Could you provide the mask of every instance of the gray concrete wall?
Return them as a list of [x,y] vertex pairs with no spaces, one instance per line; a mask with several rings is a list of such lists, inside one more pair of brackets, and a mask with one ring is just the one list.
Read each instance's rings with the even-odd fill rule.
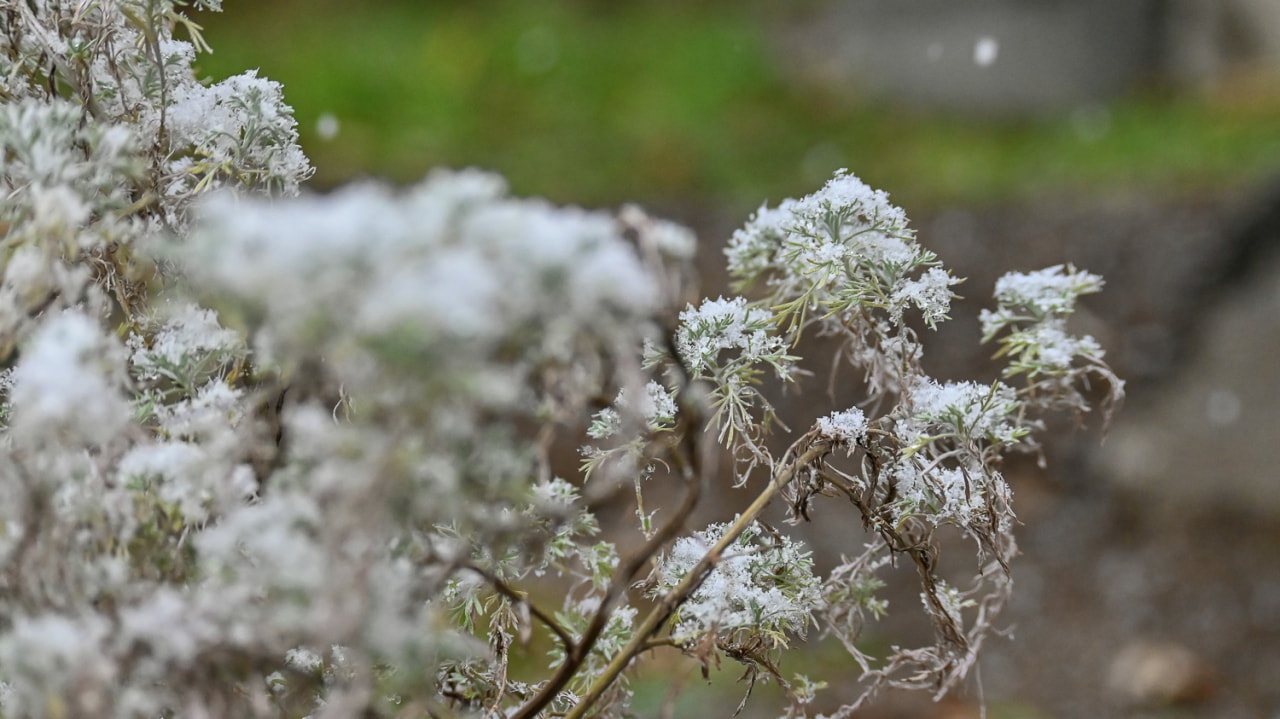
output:
[[844,0],[833,2],[804,23],[782,48],[786,63],[803,79],[917,104],[977,112],[1014,113],[1054,112],[1106,100],[1147,83],[1197,88],[1212,83],[1243,64],[1270,65],[1280,72],[1280,0]]

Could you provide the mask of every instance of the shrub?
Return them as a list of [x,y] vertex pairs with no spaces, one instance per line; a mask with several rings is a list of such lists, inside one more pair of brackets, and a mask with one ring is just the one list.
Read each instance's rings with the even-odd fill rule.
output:
[[[1066,266],[1003,278],[982,329],[1009,362],[1001,382],[941,382],[923,373],[920,326],[946,321],[955,279],[915,239],[902,210],[843,170],[814,195],[761,209],[728,243],[728,265],[743,295],[688,303],[693,234],[630,206],[615,215],[508,197],[502,178],[477,171],[438,172],[402,191],[366,182],[327,196],[292,197],[310,173],[279,86],[250,73],[206,86],[189,69],[202,39],[177,0],[31,1],[0,8],[0,162],[3,283],[0,287],[0,452],[0,708],[5,716],[276,716],[625,715],[628,672],[646,651],[682,651],[713,667],[726,655],[791,696],[790,716],[805,715],[821,682],[782,674],[782,651],[814,629],[838,637],[861,668],[862,694],[833,714],[846,717],[883,685],[947,691],[964,679],[1009,595],[1014,517],[999,462],[1010,451],[1032,449],[1044,410],[1088,411],[1084,381],[1102,379],[1107,410],[1123,393],[1094,339],[1069,335],[1066,323],[1079,296],[1101,289],[1101,278]],[[865,400],[791,432],[777,422],[768,395],[810,372],[798,349],[812,332],[839,338],[841,358],[862,374]],[[915,567],[935,643],[872,658],[857,642],[864,627],[886,612],[879,570],[900,561]],[[801,542],[760,518],[776,502],[796,521],[861,522],[869,540],[835,567],[819,568]],[[737,485],[755,497],[747,510],[702,529],[688,526],[720,449],[731,453]],[[976,542],[976,563],[968,586],[952,586],[938,574],[936,531],[949,526]],[[633,488],[639,536],[621,549],[604,538],[592,508]],[[517,679],[510,666],[541,637],[554,647],[536,677]],[[585,441],[579,469],[552,460],[554,447]],[[681,494],[672,507],[644,503],[650,486],[663,483]]]

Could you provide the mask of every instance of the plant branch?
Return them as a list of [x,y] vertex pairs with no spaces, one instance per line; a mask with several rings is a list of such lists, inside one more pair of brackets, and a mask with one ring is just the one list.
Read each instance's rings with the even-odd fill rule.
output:
[[557,637],[565,648],[566,653],[572,652],[576,644],[572,637],[564,627],[550,615],[529,600],[526,595],[520,592],[492,573],[474,564],[468,563],[461,567],[477,573],[499,593],[510,600],[527,608],[532,616],[536,618],[549,628]]

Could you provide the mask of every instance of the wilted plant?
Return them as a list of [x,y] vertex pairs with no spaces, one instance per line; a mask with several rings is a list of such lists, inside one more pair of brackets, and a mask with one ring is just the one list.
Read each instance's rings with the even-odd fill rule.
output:
[[[903,211],[844,171],[813,195],[759,211],[726,249],[737,290],[760,293],[686,304],[693,234],[629,206],[615,215],[510,198],[500,177],[478,172],[437,172],[405,191],[364,183],[327,196],[287,199],[311,173],[279,86],[248,74],[206,87],[189,68],[203,40],[175,0],[0,1],[0,221],[4,228],[0,293],[0,453],[0,712],[9,717],[625,716],[628,674],[646,652],[680,650],[714,667],[726,656],[787,690],[790,716],[807,716],[822,682],[783,674],[783,651],[811,631],[837,636],[861,668],[862,694],[833,713],[846,717],[882,685],[949,691],[964,679],[1009,595],[1014,516],[999,460],[1010,451],[1033,448],[1042,410],[1088,411],[1085,380],[1102,380],[1107,411],[1123,392],[1093,338],[1068,335],[1066,323],[1080,295],[1100,290],[1101,278],[1066,266],[1003,278],[982,328],[1010,364],[997,383],[937,382],[920,368],[924,346],[911,318],[929,328],[946,319],[956,279],[916,243]],[[780,427],[767,395],[806,373],[799,342],[809,332],[839,337],[841,358],[861,372],[866,400],[793,431]],[[865,626],[886,612],[880,570],[895,562],[914,566],[935,643],[870,657],[857,642]],[[795,521],[862,523],[868,542],[835,567],[819,567],[800,541],[760,519],[770,504],[783,503]],[[704,529],[687,525],[724,449],[750,507]],[[952,586],[939,575],[936,530],[948,526],[975,541],[977,559],[968,586]],[[633,547],[603,540],[593,507],[634,489],[638,533]],[[586,436],[581,468],[558,466],[553,449]],[[678,503],[658,508],[644,494],[658,482],[678,489]]]

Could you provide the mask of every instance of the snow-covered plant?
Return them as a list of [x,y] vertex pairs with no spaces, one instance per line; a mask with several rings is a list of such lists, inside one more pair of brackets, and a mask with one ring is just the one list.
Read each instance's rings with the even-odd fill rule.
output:
[[[614,214],[509,197],[503,179],[480,171],[434,172],[412,188],[360,183],[327,196],[292,197],[310,172],[280,87],[251,73],[210,85],[196,81],[190,63],[204,42],[183,7],[218,8],[211,0],[0,1],[0,558],[0,717],[266,717],[627,716],[629,675],[647,652],[683,651],[709,669],[726,657],[744,664],[752,681],[778,681],[791,699],[788,716],[812,715],[824,680],[784,674],[784,653],[811,635],[834,635],[850,652],[863,692],[830,715],[847,716],[882,686],[925,687],[940,695],[964,680],[1009,594],[1014,518],[999,462],[1010,451],[1033,448],[1044,410],[1088,411],[1087,380],[1101,381],[1107,411],[1122,393],[1093,338],[1072,336],[1067,323],[1079,296],[1101,289],[1101,278],[1066,266],[1003,278],[982,328],[1009,366],[997,382],[941,381],[923,373],[924,330],[946,320],[955,279],[917,242],[902,210],[843,170],[816,194],[759,211],[726,250],[739,295],[693,302],[687,269],[695,248],[691,232],[629,206]],[[837,337],[859,401],[788,430],[770,399],[823,369],[802,355],[810,333]],[[934,643],[873,657],[859,638],[889,607],[877,594],[894,564],[914,568]],[[862,525],[866,537],[835,567],[821,564],[797,537],[762,514],[775,504],[798,521]],[[705,527],[690,526],[694,510],[712,491],[747,491],[748,506]],[[977,560],[968,570],[937,561],[947,532],[974,540]],[[718,453],[729,456],[736,488],[713,488]],[[601,519],[635,512],[636,525],[602,527]]]

